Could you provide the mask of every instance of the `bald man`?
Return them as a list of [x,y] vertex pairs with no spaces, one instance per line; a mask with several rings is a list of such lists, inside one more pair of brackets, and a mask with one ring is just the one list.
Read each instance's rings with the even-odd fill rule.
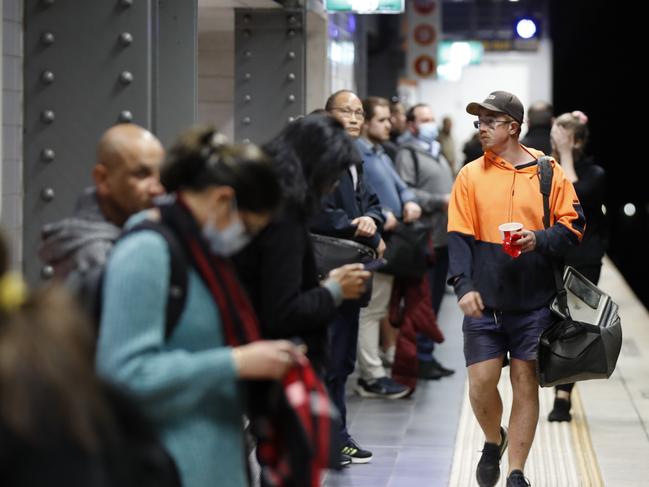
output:
[[42,234],[42,243],[39,253],[42,260],[53,267],[57,278],[70,279],[73,273],[83,274],[89,269],[103,265],[110,250],[121,232],[121,228],[131,215],[152,206],[153,198],[163,193],[159,178],[159,169],[164,157],[164,150],[159,140],[147,130],[135,124],[119,124],[108,129],[100,139],[97,150],[97,161],[92,173],[95,186],[86,189],[77,202],[73,216],[44,226]]

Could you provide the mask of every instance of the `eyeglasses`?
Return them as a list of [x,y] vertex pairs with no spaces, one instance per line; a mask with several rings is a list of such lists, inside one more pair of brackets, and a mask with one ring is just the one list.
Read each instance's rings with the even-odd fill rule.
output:
[[353,116],[356,118],[364,119],[365,117],[365,113],[364,111],[359,109],[357,110],[352,110],[351,108],[347,107],[333,107],[332,110],[336,110],[340,112],[343,116],[347,118],[351,118]]
[[497,123],[510,123],[513,121],[511,120],[504,120],[484,119],[479,119],[473,122],[475,129],[479,129],[481,125],[483,125],[490,129],[494,129],[496,127]]

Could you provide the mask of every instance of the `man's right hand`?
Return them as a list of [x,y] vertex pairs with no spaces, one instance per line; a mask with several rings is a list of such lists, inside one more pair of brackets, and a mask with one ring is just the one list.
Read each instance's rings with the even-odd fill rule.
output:
[[469,317],[478,318],[482,316],[482,312],[484,309],[484,305],[480,293],[476,291],[470,291],[460,298],[458,302],[459,305],[464,314]]
[[375,234],[377,229],[376,224],[372,218],[367,216],[361,216],[351,221],[351,225],[356,225],[357,227],[355,234],[356,237],[371,237]]

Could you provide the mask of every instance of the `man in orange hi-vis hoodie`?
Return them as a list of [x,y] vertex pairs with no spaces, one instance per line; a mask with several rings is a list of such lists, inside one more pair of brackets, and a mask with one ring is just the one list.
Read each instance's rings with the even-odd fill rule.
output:
[[[541,333],[553,321],[548,306],[555,294],[552,261],[580,242],[585,226],[585,219],[574,189],[559,165],[552,161],[554,172],[550,197],[551,227],[543,229],[543,204],[537,162],[542,152],[520,145],[519,140],[524,107],[514,94],[496,90],[483,103],[469,103],[467,112],[478,117],[475,123],[485,155],[463,167],[454,184],[449,204],[449,284],[454,286],[463,313],[464,351],[469,379],[471,406],[486,438],[476,475],[480,487],[494,487],[500,476],[500,460],[510,440],[508,487],[530,486],[522,472],[533,440],[539,413],[537,381],[535,371],[537,341]],[[497,387],[503,363],[508,352],[510,359],[513,400],[508,430],[501,425],[502,403]],[[509,222],[519,222],[523,228],[516,232],[508,254],[503,251],[503,238],[498,226]]]

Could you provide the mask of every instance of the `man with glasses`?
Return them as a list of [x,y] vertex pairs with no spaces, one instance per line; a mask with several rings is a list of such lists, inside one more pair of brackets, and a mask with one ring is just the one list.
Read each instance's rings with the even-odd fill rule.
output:
[[[339,180],[334,190],[322,200],[323,210],[310,221],[310,228],[313,233],[354,240],[375,249],[381,257],[386,246],[381,237],[382,227],[385,221],[378,197],[368,184],[364,175],[361,154],[354,160],[349,162],[349,168]],[[367,306],[369,298],[366,294],[361,300],[347,301],[340,306],[338,316],[330,326],[329,339],[329,359],[326,372],[326,383],[330,396],[340,412],[342,421],[341,440],[342,444],[343,463],[368,463],[372,458],[372,453],[362,448],[351,438],[346,426],[345,386],[348,377],[354,371],[358,338],[359,316],[361,306]],[[341,90],[331,95],[326,102],[325,110],[342,124],[349,136],[355,139],[360,137],[365,115],[361,101],[356,94],[348,90]]]
[[[573,187],[558,164],[552,161],[553,171],[550,212],[552,225],[546,230],[543,224],[543,206],[537,172],[537,160],[543,152],[520,145],[519,140],[524,111],[522,104],[514,94],[496,90],[481,103],[469,103],[467,112],[478,117],[474,123],[485,154],[463,167],[453,187],[449,207],[449,284],[453,285],[465,317],[463,322],[465,362],[468,368],[470,401],[476,418],[487,438],[475,473],[480,487],[494,487],[500,476],[500,460],[509,442],[509,471],[507,487],[530,486],[523,470],[534,436],[539,413],[538,386],[535,370],[538,337],[553,321],[548,305],[555,295],[552,262],[580,242],[585,226],[584,215]],[[503,406],[497,386],[507,353],[510,359],[510,377],[513,399],[508,431],[501,423]],[[513,257],[503,252],[499,224],[517,221],[524,226],[516,235],[520,256]]]

